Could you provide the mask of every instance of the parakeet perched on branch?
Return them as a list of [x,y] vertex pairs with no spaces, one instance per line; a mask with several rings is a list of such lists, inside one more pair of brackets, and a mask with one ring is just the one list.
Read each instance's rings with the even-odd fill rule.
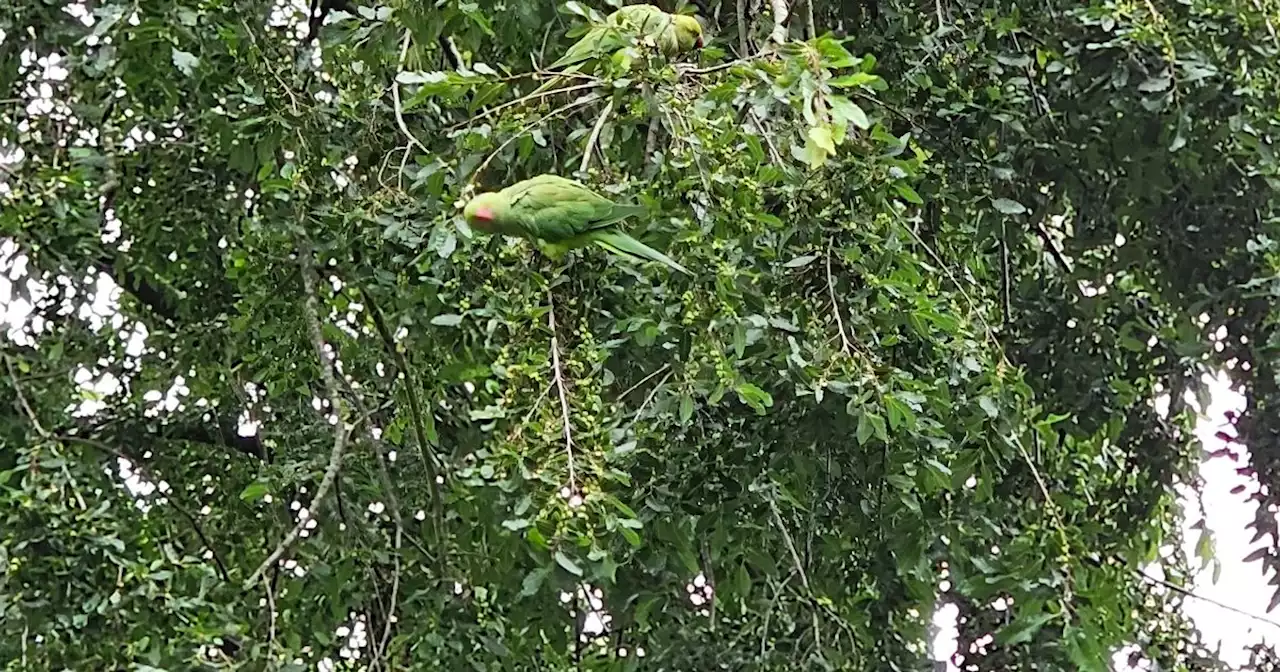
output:
[[665,56],[673,57],[703,46],[702,28],[699,22],[691,16],[670,14],[653,5],[647,4],[637,4],[622,7],[607,16],[604,24],[595,26],[566,51],[562,57],[552,64],[551,68],[561,68],[581,62],[590,58],[612,52],[624,46],[626,36],[633,35],[652,38]]
[[469,201],[464,208],[464,216],[469,225],[483,232],[532,239],[548,256],[559,257],[570,249],[595,244],[617,254],[660,262],[675,270],[688,274],[688,270],[667,256],[619,230],[617,224],[624,218],[645,212],[641,206],[616,203],[598,194],[577,181],[550,174],[545,174],[518,182],[499,191],[479,194]]
[[[637,4],[622,7],[607,16],[604,23],[594,26],[566,51],[564,55],[549,67],[573,73],[582,71],[592,59],[607,56],[626,45],[628,37],[633,36],[652,38],[662,54],[670,59],[704,46],[702,25],[693,16],[670,14],[651,4]],[[554,77],[535,90],[536,94],[564,84],[567,78]]]

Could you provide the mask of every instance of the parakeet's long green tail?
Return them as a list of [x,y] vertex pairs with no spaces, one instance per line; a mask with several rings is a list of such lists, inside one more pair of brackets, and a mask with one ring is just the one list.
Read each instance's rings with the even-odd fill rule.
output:
[[638,240],[620,231],[595,230],[582,237],[611,252],[625,256],[636,257],[662,263],[677,271],[688,275],[692,275],[688,270],[663,253],[644,244]]

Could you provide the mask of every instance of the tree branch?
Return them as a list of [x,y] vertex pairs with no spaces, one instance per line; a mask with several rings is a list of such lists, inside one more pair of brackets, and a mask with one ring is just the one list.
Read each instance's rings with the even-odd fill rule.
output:
[[779,45],[784,44],[788,38],[787,21],[789,17],[789,11],[786,0],[770,0],[770,4],[773,16],[773,27],[770,37],[772,41]]
[[410,417],[414,433],[433,493],[433,512],[435,520],[438,543],[444,543],[443,489],[441,481],[444,473],[444,464],[433,450],[432,437],[428,436],[427,427],[431,426],[431,434],[435,435],[434,418],[430,408],[424,414],[417,392],[416,380],[404,355],[397,346],[393,335],[378,304],[367,291],[361,288],[361,294],[365,303],[369,306],[372,319],[384,346],[395,361],[395,367],[404,378],[405,391],[409,402]]
[[548,288],[548,300],[549,304],[548,319],[548,324],[551,334],[551,347],[554,381],[558,391],[561,408],[568,468],[569,484],[571,495],[577,494],[573,452],[573,443],[571,427],[570,411],[560,359],[552,289]]
[[833,278],[831,257],[833,242],[829,240],[826,255],[826,275],[827,287],[843,349],[846,355],[851,355],[853,350],[853,346],[846,332],[834,287],[834,278]]
[[598,119],[593,127],[586,144],[579,169],[579,171],[585,175],[589,166],[591,156],[597,145],[601,131],[608,118],[613,108],[613,99],[610,99],[602,110]]
[[[335,376],[333,361],[325,350],[325,344],[319,318],[318,278],[314,266],[312,247],[303,232],[298,234],[297,249],[305,295],[303,312],[311,342],[320,363],[325,391],[338,418],[334,428],[334,438],[327,467],[309,507],[309,518],[317,518],[324,504],[326,497],[337,479],[348,438],[344,405]],[[246,591],[252,588],[266,571],[285,554],[290,546],[298,540],[308,520],[301,518],[291,531],[253,573],[244,586]]]
[[[399,91],[400,84],[398,79],[392,78],[392,90],[395,120],[399,128],[411,144],[418,147],[425,154],[431,153],[409,130],[403,116],[403,111]],[[397,70],[397,77],[405,61],[411,41],[411,33],[407,28],[403,35]]]
[[[783,536],[784,541],[793,561],[795,568],[810,599],[817,603],[816,596],[811,587],[792,538],[781,517],[780,512],[772,493],[767,497],[773,521]],[[819,623],[816,610],[811,610],[813,624],[815,645],[821,649]]]

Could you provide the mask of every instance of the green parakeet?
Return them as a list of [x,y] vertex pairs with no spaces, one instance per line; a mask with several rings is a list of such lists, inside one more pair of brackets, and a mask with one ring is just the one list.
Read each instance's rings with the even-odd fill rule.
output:
[[[552,64],[551,68],[565,68],[569,72],[579,72],[591,59],[610,54],[626,45],[628,36],[652,37],[661,53],[670,58],[689,52],[704,45],[702,25],[692,16],[670,14],[651,4],[637,4],[625,6],[609,14],[603,24],[594,26],[566,51],[564,55]],[[555,77],[536,89],[532,94],[537,94],[563,84],[566,78]]]
[[472,198],[464,207],[464,216],[469,225],[483,232],[532,239],[550,256],[557,257],[570,249],[595,244],[617,254],[657,261],[688,275],[688,270],[667,256],[619,230],[616,224],[625,218],[645,212],[641,206],[616,203],[598,194],[577,181],[550,174],[545,174],[515,183],[497,192],[485,192]]
[[699,22],[691,16],[670,14],[653,5],[647,4],[623,6],[606,17],[605,23],[594,27],[567,50],[561,58],[552,64],[551,68],[561,68],[578,63],[599,55],[612,52],[625,45],[625,36],[632,35],[652,38],[665,56],[673,57],[703,46],[702,28]]

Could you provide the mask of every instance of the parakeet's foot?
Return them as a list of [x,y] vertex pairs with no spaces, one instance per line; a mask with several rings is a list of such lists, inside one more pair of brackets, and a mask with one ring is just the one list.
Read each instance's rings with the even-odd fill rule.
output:
[[568,252],[570,248],[566,246],[542,241],[538,241],[538,247],[545,255],[555,261],[562,261]]

